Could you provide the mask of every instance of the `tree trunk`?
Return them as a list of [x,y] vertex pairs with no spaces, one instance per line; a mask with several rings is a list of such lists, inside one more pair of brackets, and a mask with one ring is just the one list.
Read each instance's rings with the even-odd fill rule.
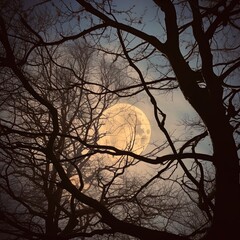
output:
[[240,223],[240,196],[239,173],[239,163],[236,146],[234,141],[232,128],[225,113],[225,109],[222,103],[222,91],[220,83],[216,76],[210,76],[212,81],[211,82],[217,87],[206,88],[202,89],[197,85],[197,81],[204,81],[203,77],[198,73],[193,71],[185,61],[178,48],[173,52],[169,46],[168,56],[177,78],[181,89],[185,97],[201,117],[207,128],[212,142],[214,154],[213,158],[216,171],[216,191],[214,215],[211,229],[210,230],[205,239],[210,240],[221,240],[238,239]]
[[240,197],[239,174],[239,163],[237,154],[237,150],[235,144],[232,134],[231,126],[230,125],[226,118],[226,116],[213,110],[214,117],[211,122],[206,124],[212,141],[214,153],[214,162],[216,169],[216,191],[215,206],[213,222],[212,227],[206,239],[217,239],[221,240],[234,239],[240,239],[239,233],[240,221]]

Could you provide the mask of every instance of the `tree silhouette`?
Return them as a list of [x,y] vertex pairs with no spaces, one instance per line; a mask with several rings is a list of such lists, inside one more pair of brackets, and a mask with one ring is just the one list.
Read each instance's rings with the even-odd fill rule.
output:
[[[239,160],[238,156],[239,142],[239,86],[237,82],[240,61],[238,44],[240,11],[239,1],[187,1],[153,0],[144,11],[140,6],[123,5],[116,1],[88,1],[80,0],[65,2],[60,0],[55,2],[43,1],[33,3],[14,1],[3,1],[1,5],[0,28],[1,103],[0,176],[0,231],[3,239],[71,239],[75,238],[110,239],[235,239],[239,235],[240,215]],[[138,99],[144,97],[150,106],[153,116],[155,131],[161,132],[161,139],[153,140],[149,151],[139,155],[128,149],[124,150],[111,146],[98,144],[105,133],[99,130],[104,122],[104,110],[122,100]],[[197,118],[184,118],[185,132],[183,139],[169,129],[168,116],[162,109],[159,93],[170,93],[176,95],[181,92],[197,114]],[[212,152],[199,150],[207,143],[212,144]],[[151,21],[148,17],[147,10],[151,15]]]

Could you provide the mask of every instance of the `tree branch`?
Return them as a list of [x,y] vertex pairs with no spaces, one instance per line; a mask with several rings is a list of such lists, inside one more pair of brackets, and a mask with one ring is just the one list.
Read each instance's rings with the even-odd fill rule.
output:
[[91,4],[84,0],[76,0],[79,4],[85,8],[85,10],[91,13],[99,18],[106,24],[109,26],[128,32],[148,42],[153,43],[154,43],[155,47],[157,45],[159,50],[160,48],[163,53],[165,50],[165,45],[161,42],[155,37],[151,35],[144,33],[144,32],[130,26],[113,20],[106,15],[99,11],[91,5]]

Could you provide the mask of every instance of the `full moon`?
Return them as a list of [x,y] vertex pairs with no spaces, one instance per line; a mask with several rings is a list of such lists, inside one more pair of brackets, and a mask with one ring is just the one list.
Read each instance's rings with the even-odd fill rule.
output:
[[146,148],[149,143],[151,135],[151,127],[148,119],[142,110],[132,105],[125,103],[118,103],[109,108],[105,110],[103,114],[103,118],[101,122],[100,133],[102,136],[98,142],[99,145],[104,145],[113,146],[119,149],[124,150],[131,151],[137,154],[141,154]]

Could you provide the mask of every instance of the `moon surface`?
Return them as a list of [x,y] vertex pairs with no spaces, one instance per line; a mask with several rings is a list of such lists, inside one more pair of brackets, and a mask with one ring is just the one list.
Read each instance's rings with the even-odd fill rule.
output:
[[100,129],[100,133],[102,136],[98,142],[99,145],[104,145],[113,146],[119,149],[124,150],[131,151],[137,154],[141,154],[146,148],[149,143],[151,135],[151,126],[148,119],[142,110],[132,105],[125,103],[118,103],[104,111]]

